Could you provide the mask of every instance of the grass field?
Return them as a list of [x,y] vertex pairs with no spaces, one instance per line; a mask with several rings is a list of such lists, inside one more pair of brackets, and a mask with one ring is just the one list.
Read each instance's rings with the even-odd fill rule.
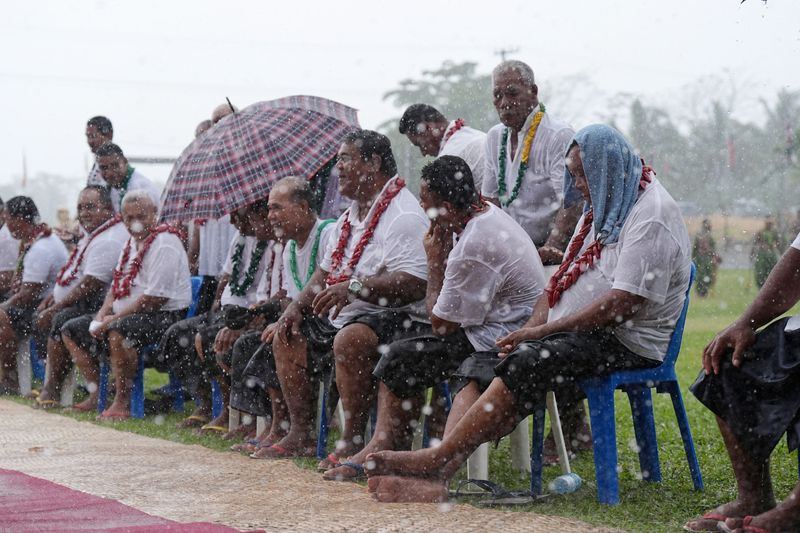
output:
[[[617,422],[621,504],[615,507],[600,506],[596,501],[594,486],[594,467],[591,454],[584,454],[573,462],[573,469],[586,481],[577,493],[555,497],[517,510],[573,517],[595,524],[619,528],[633,532],[677,532],[688,519],[735,496],[732,472],[713,416],[700,405],[688,391],[700,368],[700,355],[704,346],[717,331],[732,321],[754,297],[756,291],[749,271],[722,270],[716,288],[708,298],[702,299],[693,296],[677,369],[705,484],[705,492],[694,492],[671,402],[668,398],[658,394],[654,404],[663,479],[662,483],[649,483],[640,480],[629,406],[626,398],[621,393],[617,394]],[[187,430],[176,430],[173,425],[180,418],[177,413],[115,423],[114,428],[179,442],[199,444],[218,450],[227,450],[230,443],[213,436],[199,438]],[[772,469],[778,498],[784,498],[798,480],[796,454],[789,455],[784,440],[773,455]],[[508,445],[504,442],[491,454],[490,478],[508,488],[525,488],[530,479],[511,470]],[[153,388],[166,382],[166,376],[147,370],[147,388]],[[545,482],[559,474],[558,468],[550,467],[545,470]],[[68,415],[80,419],[93,421],[95,415]],[[297,461],[303,467],[314,468],[315,461]]]

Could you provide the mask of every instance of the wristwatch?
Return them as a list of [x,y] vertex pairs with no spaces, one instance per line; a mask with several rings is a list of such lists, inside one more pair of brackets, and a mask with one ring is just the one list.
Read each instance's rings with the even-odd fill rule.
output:
[[348,286],[348,291],[357,297],[360,297],[363,286],[362,282],[356,278],[350,278]]

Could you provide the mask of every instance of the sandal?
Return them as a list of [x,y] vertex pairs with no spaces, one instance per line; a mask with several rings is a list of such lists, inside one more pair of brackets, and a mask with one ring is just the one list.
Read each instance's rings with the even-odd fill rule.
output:
[[[450,492],[449,496],[456,498],[463,496],[476,496],[484,494],[488,492],[489,496],[478,501],[477,505],[490,507],[500,505],[525,505],[533,503],[547,496],[543,496],[537,497],[533,496],[527,491],[509,491],[497,484],[487,480],[475,479],[467,479],[459,482],[457,489]],[[461,492],[461,489],[468,485],[474,485],[484,490],[484,492]]]
[[278,444],[270,444],[263,443],[254,453],[250,454],[250,457],[254,459],[287,459],[303,457],[304,458],[310,458],[315,456],[315,451],[312,447],[304,450],[296,450],[287,448]]
[[741,523],[732,528],[727,524],[727,520],[723,521],[718,524],[718,530],[727,533],[731,533],[736,530],[740,529],[746,533],[772,533],[771,531],[760,527],[751,525],[754,516],[748,515],[741,519]]
[[34,401],[32,405],[35,409],[47,410],[52,409],[58,406],[59,402],[55,400],[46,399],[44,400],[37,396]]
[[338,457],[335,454],[331,453],[324,458],[320,461],[316,469],[320,472],[325,472],[334,468],[340,465]]
[[[731,517],[727,516],[715,511],[711,511],[706,513],[699,518],[692,519],[683,526],[683,530],[695,533],[707,532],[709,531],[713,532],[718,531],[721,524],[724,525],[726,520]],[[703,524],[698,526],[695,528],[690,528],[689,523],[697,522]]]
[[[366,479],[366,474],[363,465],[348,461],[338,463],[336,467],[328,470],[323,475],[323,479],[327,481],[357,481]],[[355,476],[344,476],[340,474],[332,474],[332,472],[342,467],[346,467],[351,469],[356,472]]]

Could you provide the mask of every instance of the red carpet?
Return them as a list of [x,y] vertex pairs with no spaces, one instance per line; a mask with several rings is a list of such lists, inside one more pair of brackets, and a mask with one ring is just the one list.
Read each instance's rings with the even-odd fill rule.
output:
[[236,529],[210,523],[199,523],[183,524],[150,515],[114,500],[98,497],[15,471],[0,469],[0,532],[28,533],[41,532],[76,532],[83,531],[125,533],[239,533]]

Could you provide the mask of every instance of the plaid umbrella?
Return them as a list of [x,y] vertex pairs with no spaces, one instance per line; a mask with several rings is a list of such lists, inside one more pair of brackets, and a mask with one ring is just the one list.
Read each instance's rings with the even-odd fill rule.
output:
[[281,178],[292,175],[310,178],[334,157],[345,135],[359,127],[355,109],[327,99],[311,96],[290,96],[282,99],[260,102],[227,116],[189,145],[175,163],[163,193],[160,217],[163,222],[218,218],[267,196],[272,185]]

